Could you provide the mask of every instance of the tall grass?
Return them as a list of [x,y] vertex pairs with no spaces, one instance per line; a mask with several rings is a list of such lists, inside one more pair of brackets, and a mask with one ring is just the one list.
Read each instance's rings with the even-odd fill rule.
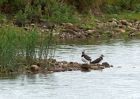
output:
[[[30,65],[34,63],[34,61],[39,61],[39,58],[41,59],[40,60],[46,58],[47,60],[49,52],[54,50],[50,48],[50,47],[52,39],[52,32],[51,34],[50,32],[51,36],[46,36],[45,38],[41,38],[44,40],[39,41],[40,36],[38,35],[39,33],[34,29],[28,32],[20,28],[17,28],[13,26],[2,26],[4,27],[0,28],[0,67],[3,68],[17,69],[18,67],[16,66],[26,65]],[[37,54],[39,52],[43,52],[41,53],[40,54],[41,57],[40,57]],[[38,49],[38,52],[37,51]],[[44,56],[46,57],[43,57]]]

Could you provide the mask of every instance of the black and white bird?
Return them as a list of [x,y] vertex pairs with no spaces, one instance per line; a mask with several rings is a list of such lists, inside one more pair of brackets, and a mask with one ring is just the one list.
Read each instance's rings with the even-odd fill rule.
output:
[[104,55],[101,55],[100,57],[96,59],[89,63],[94,64],[100,63],[103,59]]
[[82,51],[81,60],[86,63],[89,64],[91,61],[91,57],[90,57],[84,53],[86,52],[84,51]]

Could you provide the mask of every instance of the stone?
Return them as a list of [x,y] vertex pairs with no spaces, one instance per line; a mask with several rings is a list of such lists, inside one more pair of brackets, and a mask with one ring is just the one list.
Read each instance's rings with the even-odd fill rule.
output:
[[131,30],[136,31],[137,29],[133,27],[129,26],[127,28]]
[[73,26],[73,24],[71,23],[62,23],[62,25],[66,26],[70,27],[68,26]]
[[100,69],[104,69],[106,67],[104,66],[99,66]]
[[62,72],[67,71],[63,68],[56,68],[52,71],[57,72]]
[[37,65],[31,65],[30,69],[32,73],[33,72],[38,72],[40,69],[41,68]]
[[103,62],[102,65],[106,67],[110,67],[110,64],[107,62]]
[[81,67],[81,71],[90,71],[90,67],[91,69],[90,65],[86,64],[82,64]]
[[100,70],[101,69],[100,66],[91,66],[91,69],[96,70]]
[[114,18],[112,18],[112,22],[113,21],[117,22],[118,20]]
[[133,26],[133,24],[131,23],[127,23],[128,26]]
[[112,27],[117,27],[118,25],[116,21],[112,21],[111,24]]
[[126,30],[122,28],[119,28],[115,30],[118,32],[123,33],[127,32],[126,31]]
[[87,30],[87,33],[92,33],[96,32],[94,29],[92,30]]
[[128,24],[127,20],[120,20],[121,24],[124,25],[128,25]]
[[137,35],[133,32],[127,35],[131,37],[135,36]]

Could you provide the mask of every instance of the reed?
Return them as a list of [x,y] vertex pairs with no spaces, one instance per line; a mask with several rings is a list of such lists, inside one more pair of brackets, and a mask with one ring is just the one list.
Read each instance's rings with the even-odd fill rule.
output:
[[0,64],[1,69],[7,68],[10,69],[15,70],[19,68],[19,66],[24,65],[30,65],[37,61],[44,59],[48,59],[49,57],[48,55],[52,52],[54,47],[50,47],[52,44],[52,39],[53,35],[52,32],[49,33],[39,41],[40,35],[37,34],[39,34],[35,28],[28,32],[20,28],[19,28],[12,26],[2,26],[0,29]]

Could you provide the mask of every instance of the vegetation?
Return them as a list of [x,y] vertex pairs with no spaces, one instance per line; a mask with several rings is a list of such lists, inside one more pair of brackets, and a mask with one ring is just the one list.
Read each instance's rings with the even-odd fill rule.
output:
[[67,23],[72,23],[80,25],[85,28],[91,28],[95,27],[95,19],[101,18],[105,18],[105,19],[109,18],[126,19],[135,19],[140,20],[140,0],[0,0],[0,66],[0,72],[6,68],[11,69],[17,69],[20,64],[24,64],[28,65],[32,64],[35,60],[40,61],[45,58],[46,60],[51,52],[52,55],[53,50],[48,50],[53,48],[54,49],[51,45],[53,41],[52,38],[53,38],[52,31],[43,34],[43,33],[40,34],[36,28],[37,27],[32,28],[29,30],[25,30],[22,28],[14,26],[12,26],[13,21],[16,21],[21,23],[24,24],[28,23],[29,26],[31,23],[40,24],[42,20],[44,21],[51,22],[56,24]]
[[[140,12],[140,1],[138,0],[27,0],[29,1],[25,0],[1,0],[0,3],[0,12],[3,14],[10,14],[10,16],[12,15],[16,17],[16,19],[25,21],[26,20],[31,20],[34,18],[43,19],[47,19],[45,20],[58,23],[69,22],[74,23],[78,21],[78,13],[80,14],[84,14],[91,13],[89,14],[99,15],[103,13],[116,14],[122,12],[130,12],[136,13]],[[1,20],[1,16],[0,18]]]
[[[20,28],[19,28],[12,26],[4,26],[0,28],[0,62],[1,68],[0,66],[1,71],[8,68],[8,69],[13,70],[18,69],[19,66],[26,65],[26,66],[34,63],[35,61],[35,60],[39,62],[40,60],[45,58],[46,60],[48,57],[48,51],[53,51],[51,46],[51,49],[50,47],[51,43],[52,33],[48,33],[48,35],[42,37],[38,35],[39,33],[38,34],[35,28],[34,28],[30,31],[28,31],[28,32]],[[40,41],[39,39],[40,37]]]

